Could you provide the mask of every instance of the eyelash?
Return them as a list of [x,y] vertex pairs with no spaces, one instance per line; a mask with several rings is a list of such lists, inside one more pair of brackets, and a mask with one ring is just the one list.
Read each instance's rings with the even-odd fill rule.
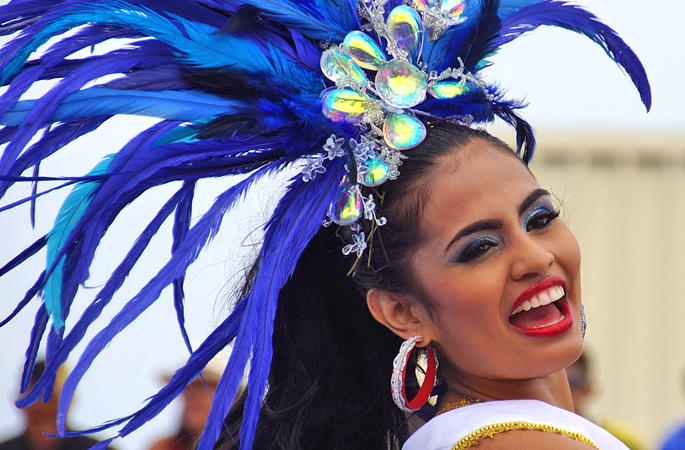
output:
[[543,229],[549,226],[561,213],[557,210],[551,210],[546,207],[538,207],[528,214],[522,224],[522,228],[527,232]]
[[497,241],[491,237],[487,236],[481,236],[469,245],[461,252],[456,261],[458,263],[466,263],[478,258],[488,252],[490,249],[499,245]]
[[[544,229],[550,225],[561,213],[557,210],[550,210],[545,207],[538,207],[528,214],[522,224],[522,228],[527,232]],[[478,238],[464,249],[455,261],[458,263],[467,263],[480,257],[486,253],[491,249],[498,246],[500,242],[489,236],[485,235]]]

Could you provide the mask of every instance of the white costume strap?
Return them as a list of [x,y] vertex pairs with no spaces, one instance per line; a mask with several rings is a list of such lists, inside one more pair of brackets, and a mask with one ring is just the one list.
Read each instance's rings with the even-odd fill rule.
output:
[[431,420],[414,433],[403,446],[403,450],[461,450],[473,447],[482,439],[503,432],[514,430],[538,430],[560,434],[584,443],[590,448],[605,450],[627,450],[626,446],[605,430],[584,418],[573,413],[537,400],[508,400],[479,403],[445,412]]

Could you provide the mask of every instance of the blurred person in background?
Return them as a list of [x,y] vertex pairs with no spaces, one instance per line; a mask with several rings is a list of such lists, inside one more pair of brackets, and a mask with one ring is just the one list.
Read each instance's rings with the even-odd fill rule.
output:
[[[58,371],[52,395],[46,403],[36,402],[21,409],[25,419],[25,426],[20,435],[0,443],[0,450],[87,450],[99,442],[91,437],[79,436],[59,438],[50,436],[58,434],[56,422],[60,392],[67,375],[67,369],[63,365]],[[45,370],[45,361],[37,361],[29,383],[27,392],[31,390]],[[107,448],[113,450],[111,446]]]
[[601,417],[602,418],[595,417],[590,413],[589,406],[598,393],[595,387],[591,373],[591,359],[587,356],[587,352],[583,352],[577,360],[566,369],[573,402],[574,410],[577,414],[590,420],[604,428],[620,440],[628,447],[632,450],[642,450],[646,449],[642,439],[637,432],[628,425],[613,418]]
[[194,450],[197,446],[198,440],[201,434],[210,411],[214,395],[221,375],[209,370],[203,370],[201,378],[196,379],[185,388],[181,395],[183,403],[182,417],[175,435],[165,437],[154,443],[150,450]]

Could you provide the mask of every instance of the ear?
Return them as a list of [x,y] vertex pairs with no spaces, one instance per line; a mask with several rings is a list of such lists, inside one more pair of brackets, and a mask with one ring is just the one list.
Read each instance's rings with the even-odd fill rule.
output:
[[425,310],[425,308],[407,294],[402,294],[381,289],[372,289],[367,292],[367,305],[373,317],[380,323],[388,328],[395,334],[405,340],[418,335],[423,336],[423,340],[416,346],[423,347],[427,345],[431,342],[432,338],[429,334],[427,324],[428,315]]

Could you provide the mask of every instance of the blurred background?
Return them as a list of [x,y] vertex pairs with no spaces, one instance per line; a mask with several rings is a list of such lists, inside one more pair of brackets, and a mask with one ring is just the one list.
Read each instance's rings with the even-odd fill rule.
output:
[[[652,81],[653,110],[647,115],[631,82],[589,39],[562,30],[540,29],[506,46],[494,59],[486,75],[509,89],[509,96],[528,99],[530,105],[523,114],[537,130],[538,150],[531,166],[542,186],[552,191],[563,203],[564,217],[579,240],[583,256],[583,294],[588,320],[586,343],[592,363],[593,394],[589,415],[617,420],[640,436],[645,448],[658,449],[667,431],[685,419],[685,295],[679,285],[685,274],[685,170],[685,92],[681,86],[685,65],[685,30],[680,22],[685,6],[675,0],[578,0],[619,32],[640,57]],[[165,378],[188,357],[178,330],[170,289],[154,305],[122,333],[94,364],[78,388],[69,419],[73,428],[92,427],[132,412],[160,388]],[[269,188],[252,193],[247,206],[224,222],[226,226],[189,272],[186,286],[188,329],[194,347],[226,316],[227,299],[250,258],[273,197]],[[0,441],[20,432],[24,417],[14,407],[26,347],[36,305],[30,306],[0,332]],[[148,193],[129,207],[109,231],[98,254],[87,287],[99,288],[146,223],[175,188],[170,186]],[[101,134],[83,137],[67,151],[42,166],[43,173],[82,174],[153,121],[137,118],[114,119]],[[4,263],[48,230],[65,192],[38,201],[37,226],[32,231],[27,206],[0,215],[0,265]],[[169,258],[171,224],[167,222],[109,309],[126,302]],[[175,404],[140,431],[114,444],[119,450],[145,450],[163,435],[174,434],[183,405]],[[8,315],[39,274],[43,261],[39,255],[33,263],[0,280],[0,318]],[[195,200],[198,213],[208,207],[216,194],[235,181],[229,179],[205,183]],[[513,143],[513,132],[500,124],[491,126],[493,134]],[[2,204],[27,196],[30,188],[12,190]],[[97,290],[85,288],[75,310],[82,308]],[[96,324],[105,325],[113,314],[106,311]]]

